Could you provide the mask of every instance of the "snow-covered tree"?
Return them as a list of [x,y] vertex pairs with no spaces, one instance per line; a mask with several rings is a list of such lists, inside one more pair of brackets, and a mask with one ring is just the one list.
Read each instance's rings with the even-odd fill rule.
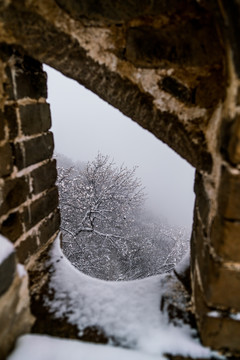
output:
[[62,230],[75,237],[83,233],[90,233],[116,241],[126,235],[129,228],[135,220],[135,214],[142,204],[144,199],[144,195],[141,183],[135,176],[136,168],[130,170],[123,166],[116,167],[109,157],[98,154],[94,161],[88,163],[86,167],[81,171],[72,168],[66,169],[60,169],[58,179],[60,198],[60,207],[64,209],[62,221]]
[[118,167],[106,156],[99,154],[95,159],[87,164],[74,165],[69,161],[59,162],[64,165],[58,168],[58,181],[62,222],[61,227],[63,234],[63,250],[71,262],[79,269],[92,276],[110,280],[120,280],[135,279],[169,271],[175,266],[176,262],[182,258],[189,244],[188,235],[184,229],[169,226],[165,223],[147,213],[143,206],[145,195],[140,180],[136,178],[136,168],[130,169],[123,166]]

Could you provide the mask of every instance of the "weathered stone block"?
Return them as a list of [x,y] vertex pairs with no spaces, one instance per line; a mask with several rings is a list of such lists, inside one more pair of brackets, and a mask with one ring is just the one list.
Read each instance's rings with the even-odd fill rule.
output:
[[15,252],[11,252],[0,264],[0,296],[5,292],[7,291],[11,284],[13,280],[15,274],[16,264]]
[[214,220],[212,225],[211,232],[211,243],[218,255],[222,257],[225,260],[240,262],[240,221],[228,221],[221,218],[217,216]]
[[208,221],[208,217],[210,209],[210,200],[208,196],[204,186],[203,177],[197,170],[195,176],[194,191],[196,195],[195,205],[200,214],[201,218],[203,224],[206,225]]
[[213,28],[207,26],[203,27],[199,27],[199,22],[195,18],[195,21],[182,22],[178,23],[173,23],[167,27],[163,27],[159,29],[148,26],[133,27],[128,29],[126,37],[126,58],[137,66],[142,67],[155,67],[163,65],[167,61],[181,65],[188,66],[198,66],[215,63],[219,63],[219,58],[221,55],[222,51],[216,40],[217,35]]
[[14,100],[14,94],[13,81],[10,67],[8,65],[5,69],[5,73],[7,78],[7,80],[4,84],[4,91],[6,95],[9,100]]
[[12,172],[13,166],[13,160],[12,151],[11,147],[9,143],[6,143],[6,144],[0,147],[0,176],[4,176],[8,175]]
[[4,126],[5,124],[3,112],[0,110],[0,140],[3,140],[5,137],[5,131]]
[[21,127],[23,134],[28,135],[39,134],[37,133],[46,132],[51,126],[51,122],[50,109],[49,104],[45,103],[40,103],[36,104],[32,104],[23,106],[20,106],[20,111]]
[[8,354],[12,349],[17,338],[21,335],[30,332],[34,319],[30,312],[28,282],[27,274],[23,276],[19,276],[17,271],[14,280],[11,286],[6,293],[3,294],[0,298],[0,335],[0,360],[5,360]]
[[[202,251],[197,254],[197,258],[199,263],[199,268],[204,292],[204,296],[209,307],[222,307],[226,309],[232,308],[240,312],[240,272],[232,268],[224,267],[224,264],[216,260],[211,256],[210,251],[208,247],[204,245]],[[225,290],[227,285],[227,291]]]
[[34,99],[38,99],[42,97],[47,99],[47,87],[46,83],[47,79],[46,73],[42,69],[42,64],[35,60],[25,55],[22,62],[22,58],[17,59],[15,66],[16,68],[16,77],[15,81],[16,87],[16,99],[21,99],[25,97],[33,98]]
[[53,213],[53,214],[42,223],[39,229],[39,234],[40,244],[42,245],[46,243],[59,229],[60,223],[60,213],[58,209]]
[[45,189],[53,187],[56,181],[57,175],[56,162],[55,158],[49,162],[36,169],[31,173],[32,180],[33,194],[37,194],[45,190]]
[[29,186],[27,178],[23,176],[23,177],[19,178],[11,179],[6,180],[1,190],[0,207],[0,215],[2,215],[8,211],[20,205],[24,202],[25,202],[28,196],[29,190]]
[[52,133],[48,133],[23,142],[14,144],[15,163],[19,170],[23,168],[50,158],[52,157],[54,146]]
[[167,92],[171,94],[178,99],[183,102],[188,103],[194,103],[195,101],[194,96],[194,92],[189,88],[174,78],[169,76],[165,76],[167,77],[164,77],[161,83],[159,84],[162,89]]
[[29,236],[25,239],[19,243],[19,244],[16,248],[17,255],[19,262],[23,264],[27,263],[28,259],[37,251],[38,247],[38,237],[37,233],[33,233],[33,234]]
[[227,317],[211,317],[206,315],[201,318],[201,321],[199,322],[200,336],[202,341],[204,345],[214,349],[220,350],[228,352],[230,351],[231,354],[236,354],[236,357],[230,357],[235,359],[239,358],[240,352],[240,344],[239,340],[240,328],[240,322]]
[[16,111],[16,107],[15,105],[11,105],[9,106],[5,106],[4,111],[4,117],[7,123],[8,129],[8,136],[10,140],[11,140],[15,139],[18,135],[18,127]]
[[196,314],[198,320],[200,316],[200,318],[209,311],[210,311],[208,307],[204,298],[204,295],[199,284],[199,282],[197,277],[196,268],[193,274],[193,280],[192,284],[193,290],[193,297],[194,311]]
[[22,218],[21,214],[17,211],[10,214],[9,215],[6,220],[3,221],[1,225],[0,223],[0,232],[10,240],[14,242],[23,232],[23,227]]
[[38,199],[31,203],[31,204],[26,210],[24,213],[24,222],[27,229],[29,229],[45,218],[48,215],[57,208],[58,204],[58,191],[56,187],[51,188],[46,194],[42,196]]
[[230,137],[228,147],[228,153],[229,159],[233,164],[237,164],[240,163],[240,116],[238,115],[236,119],[234,121],[231,127],[230,133]]
[[219,214],[223,217],[227,219],[236,220],[240,220],[240,200],[239,202],[240,196],[240,173],[237,171],[230,172],[224,165],[222,168],[221,181],[219,189],[218,194]]

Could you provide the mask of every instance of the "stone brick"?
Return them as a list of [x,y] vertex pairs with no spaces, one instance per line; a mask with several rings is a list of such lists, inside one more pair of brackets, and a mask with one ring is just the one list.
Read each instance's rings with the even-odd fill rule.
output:
[[34,99],[38,99],[42,97],[47,99],[47,87],[46,83],[47,79],[45,71],[43,72],[41,63],[25,55],[22,62],[22,57],[18,58],[15,65],[16,69],[16,77],[15,81],[16,85],[16,99],[21,99],[25,97],[33,98]]
[[5,122],[3,113],[0,109],[0,140],[6,139],[5,138],[5,128],[4,130]]
[[40,244],[42,245],[46,243],[59,229],[60,223],[60,213],[58,209],[53,213],[53,214],[42,223],[39,229],[39,234]]
[[31,203],[31,204],[26,210],[24,213],[25,219],[24,217],[24,222],[27,229],[28,230],[42,220],[48,215],[56,209],[58,205],[58,191],[56,187],[54,187],[50,190],[43,196]]
[[25,240],[21,241],[19,245],[16,247],[17,257],[20,263],[25,264],[33,254],[37,251],[38,247],[38,235],[35,233],[26,238]]
[[204,225],[207,224],[209,212],[210,210],[210,200],[208,196],[204,187],[203,177],[200,173],[196,171],[195,178],[194,187],[194,191],[196,195],[195,204],[195,205],[198,210],[201,217],[202,222]]
[[57,176],[56,161],[55,159],[47,163],[36,169],[31,173],[32,180],[33,194],[37,194],[45,190],[45,189],[53,187],[55,184]]
[[4,84],[4,91],[6,95],[9,100],[14,100],[15,96],[14,97],[14,92],[12,76],[10,67],[8,65],[5,69],[5,73],[6,73],[7,80]]
[[234,121],[231,127],[230,136],[228,147],[228,156],[230,161],[234,164],[239,164],[240,162],[240,115],[238,115],[236,119]]
[[43,160],[51,158],[54,149],[53,136],[51,132],[48,133],[23,142],[15,144],[13,149],[15,157],[15,163],[19,170],[36,163],[43,161]]
[[22,177],[20,178],[10,179],[6,180],[1,190],[0,207],[0,215],[4,214],[8,211],[16,207],[17,207],[27,200],[29,189],[28,181],[26,177]]
[[194,271],[193,282],[193,295],[194,311],[196,314],[198,319],[200,316],[200,318],[209,311],[210,311],[208,307],[207,306],[203,293],[200,287],[196,273],[196,271]]
[[4,261],[0,263],[0,297],[4,292],[8,291],[7,290],[10,286],[13,280],[15,273],[16,265],[15,252],[11,252],[8,257],[3,260]]
[[[167,27],[163,27],[160,29],[154,28],[150,26],[139,26],[128,29],[126,37],[126,58],[137,66],[140,67],[151,67],[151,68],[163,65],[167,61],[181,65],[188,66],[199,66],[211,63],[219,63],[219,57],[222,51],[215,40],[217,35],[213,28],[207,26],[200,28],[198,20],[185,22],[173,23]],[[204,47],[205,51],[201,51]]]
[[12,151],[11,147],[9,143],[6,143],[6,144],[0,147],[0,160],[1,158],[0,165],[0,176],[4,176],[8,175],[12,172],[13,166],[13,160]]
[[6,220],[3,221],[1,225],[0,223],[0,232],[6,237],[13,242],[18,239],[19,236],[22,235],[23,231],[23,224],[22,219],[23,221],[21,214],[17,211],[10,214],[9,215]]
[[186,103],[194,103],[194,92],[189,88],[184,85],[176,79],[172,77],[168,76],[166,76],[159,85],[163,90],[168,92],[174,96],[181,101],[185,102]]
[[36,104],[32,104],[23,106],[20,106],[20,109],[21,129],[24,135],[30,135],[37,134],[42,132],[46,132],[51,126],[51,122],[50,109],[49,104],[45,103],[40,103]]
[[0,350],[0,360],[5,360],[7,356],[14,346],[16,341],[19,336],[30,332],[34,319],[30,312],[29,299],[28,280],[27,275],[19,277],[17,271],[15,277],[11,286],[6,293],[3,294],[0,298],[0,310],[1,308],[0,317]]
[[4,111],[4,116],[7,123],[8,129],[8,136],[10,140],[11,140],[15,139],[18,135],[18,127],[16,111],[16,107],[15,105],[11,105],[9,106],[5,106]]
[[209,248],[204,245],[202,251],[197,254],[197,257],[199,265],[200,273],[203,285],[204,295],[206,302],[209,307],[222,307],[226,309],[232,308],[240,312],[240,272],[235,270],[224,267],[220,261],[217,261],[211,256]]
[[231,359],[239,359],[240,351],[240,343],[239,339],[240,329],[240,322],[227,317],[211,317],[206,315],[201,318],[199,325],[202,343],[206,346],[211,348],[228,352],[230,351],[231,354],[236,354],[236,357],[231,357]]
[[219,214],[226,219],[235,220],[240,220],[240,200],[239,202],[240,196],[240,173],[236,172],[236,174],[232,173],[224,166],[222,168],[221,181],[218,194],[218,198]]
[[221,218],[217,216],[214,220],[212,225],[211,232],[211,243],[218,255],[222,257],[225,260],[240,262],[240,221],[228,221]]

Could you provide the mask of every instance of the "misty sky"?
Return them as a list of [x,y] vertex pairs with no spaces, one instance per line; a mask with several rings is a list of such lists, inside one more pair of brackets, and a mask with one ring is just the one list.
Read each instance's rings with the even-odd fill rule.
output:
[[192,223],[192,218],[194,198],[193,187],[194,169],[167,146],[161,142],[150,133],[128,118],[120,112],[80,85],[76,82],[65,77],[60,73],[45,65],[48,76],[48,101],[51,105],[52,119],[52,130],[54,134],[56,152],[61,153],[76,161],[86,161],[91,160],[97,155],[98,151],[105,155],[110,155],[118,165],[123,163],[128,167],[138,166],[137,175],[141,180],[148,196],[147,204],[153,212],[167,219],[168,223],[190,227]]

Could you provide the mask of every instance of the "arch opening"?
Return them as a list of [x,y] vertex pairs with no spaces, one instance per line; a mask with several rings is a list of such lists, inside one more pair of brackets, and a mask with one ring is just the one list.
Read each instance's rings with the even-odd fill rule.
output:
[[[155,137],[96,96],[50,68],[46,67],[48,73],[49,99],[51,105],[59,174],[60,207],[62,212],[63,250],[71,262],[80,270],[92,276],[108,280],[130,280],[171,271],[189,248],[194,196],[192,191],[193,185],[193,168]],[[90,225],[90,210],[95,206],[98,195],[91,201],[83,202],[83,194],[90,198],[91,181],[98,182],[97,187],[105,180],[104,192],[107,186],[116,188],[114,183],[121,171],[125,170],[125,181],[135,165],[137,167],[132,176],[128,178],[129,196],[133,195],[131,182],[138,180],[138,186],[134,191],[141,190],[144,200],[138,208],[131,207],[127,208],[127,204],[119,201],[117,207],[112,200],[108,199],[100,210],[104,212],[104,219],[100,218],[102,214],[91,215],[96,223],[95,227]],[[87,161],[89,172],[98,171],[94,178],[87,179],[86,171]],[[109,178],[113,181],[108,183],[104,177],[104,172],[110,166]],[[85,228],[79,226],[85,217]],[[117,189],[119,195],[127,189]],[[112,206],[115,216],[108,212]],[[81,182],[86,184],[84,188],[80,187]],[[101,168],[97,169],[101,162]]]

